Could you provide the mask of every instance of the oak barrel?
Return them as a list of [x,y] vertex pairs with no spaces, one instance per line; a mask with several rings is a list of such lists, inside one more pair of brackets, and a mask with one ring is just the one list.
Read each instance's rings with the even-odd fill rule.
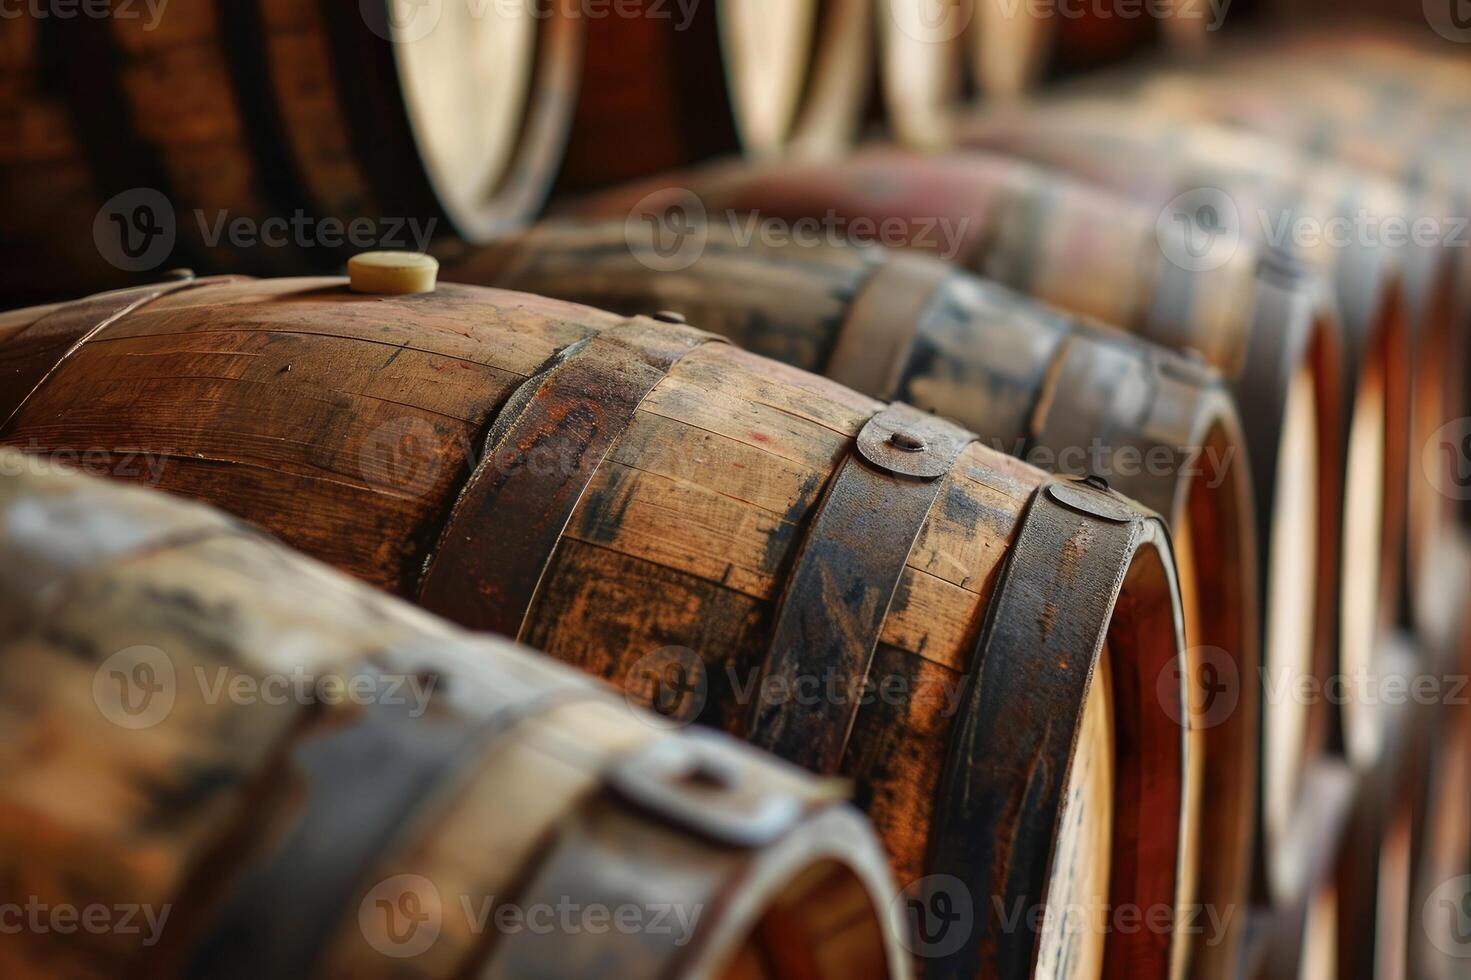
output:
[[566,191],[587,190],[738,151],[760,158],[783,156],[818,159],[841,155],[854,140],[869,90],[873,11],[865,0],[715,0],[697,3],[634,0],[618,4],[592,21],[571,136],[558,185]]
[[[445,272],[449,278],[543,294],[623,313],[670,311],[713,329],[747,349],[832,378],[885,402],[896,398],[964,424],[990,446],[1056,472],[1104,477],[1112,487],[1169,518],[1184,602],[1187,646],[1202,651],[1192,709],[1194,738],[1203,743],[1202,849],[1199,900],[1218,909],[1246,907],[1255,829],[1259,748],[1257,574],[1249,466],[1232,397],[1210,369],[1122,333],[1060,314],[930,257],[836,244],[755,244],[722,225],[710,228],[699,257],[685,269],[670,269],[658,250],[657,232],[645,223],[547,223],[477,252]],[[1196,974],[1234,975],[1242,917],[1233,917],[1228,935],[1200,932],[1193,957]]]
[[[1019,116],[977,118],[964,139],[1074,172],[1139,199],[1199,229],[1203,246],[1229,248],[1238,237],[1258,237],[1264,248],[1281,249],[1320,269],[1334,284],[1348,339],[1348,382],[1337,631],[1338,671],[1345,679],[1375,675],[1375,657],[1398,618],[1409,467],[1411,326],[1406,302],[1404,262],[1418,251],[1390,248],[1381,232],[1391,217],[1414,218],[1411,204],[1397,188],[1360,171],[1306,159],[1274,143],[1238,131],[1197,123],[1112,100],[1078,100]],[[1335,716],[1346,753],[1364,767],[1379,757],[1385,730],[1382,713],[1366,700],[1349,697]],[[1435,259],[1445,282],[1454,274],[1447,252]],[[1439,491],[1417,480],[1427,498]]]
[[949,3],[933,0],[878,0],[878,31],[879,77],[888,126],[897,142],[924,150],[944,147],[952,141],[957,112],[972,89],[989,98],[1012,99],[1023,93],[1041,71],[1052,33],[1050,17],[1038,16],[1033,6],[1023,3],[1009,10],[1002,3]]
[[[1396,250],[1404,257],[1406,291],[1412,317],[1412,448],[1428,444],[1446,420],[1467,415],[1468,373],[1467,324],[1471,322],[1471,256],[1467,226],[1471,189],[1464,178],[1467,147],[1458,144],[1451,108],[1435,108],[1434,85],[1418,91],[1411,75],[1398,85],[1384,83],[1382,91],[1360,72],[1306,58],[1287,46],[1273,58],[1237,56],[1223,62],[1211,74],[1146,76],[1138,80],[1138,95],[1151,104],[1248,128],[1322,158],[1339,160],[1400,182],[1410,199],[1402,222],[1407,230]],[[1409,466],[1408,576],[1414,626],[1422,632],[1443,631],[1456,615],[1441,590],[1421,587],[1431,573],[1432,552],[1454,514],[1452,503],[1436,484],[1449,478],[1449,462],[1442,457],[1429,472],[1419,466]]]
[[0,119],[0,203],[7,213],[0,287],[9,297],[75,295],[77,289],[149,281],[170,265],[198,264],[216,271],[274,272],[337,268],[352,251],[372,247],[422,248],[434,239],[484,240],[537,211],[554,177],[571,117],[585,20],[567,5],[486,4],[308,3],[284,0],[146,6],[118,1],[106,16],[36,17],[30,10],[6,21],[7,39],[0,46],[0,85],[13,95]]
[[[851,778],[903,884],[918,891],[916,943],[928,967],[946,975],[1179,976],[1196,832],[1189,745],[1176,721],[1188,708],[1181,636],[1183,616],[1164,522],[1098,484],[1049,476],[984,446],[959,426],[897,403],[887,406],[827,380],[750,355],[688,326],[606,313],[524,293],[451,285],[412,297],[355,294],[342,279],[190,280],[60,307],[22,329],[0,352],[8,387],[0,440],[43,456],[83,448],[96,468],[213,502],[278,534],[288,543],[473,628],[502,632],[623,686],[670,717],[712,723],[817,771]],[[1109,909],[1154,909],[1164,928],[1107,930]],[[975,926],[953,934],[945,926],[966,902]]]
[[[826,785],[719,735],[677,731],[580,674],[497,639],[476,638],[289,551],[254,529],[200,506],[70,473],[47,459],[0,451],[0,622],[4,622],[0,826],[6,879],[28,890],[43,927],[7,931],[0,958],[7,976],[540,976],[907,977],[889,871],[868,825]],[[128,928],[91,929],[95,910],[143,909]],[[66,928],[60,911],[85,914],[89,928]]]
[[[1158,36],[1180,54],[1195,55],[1203,48],[1208,30],[1220,25],[1204,0],[1172,0],[1157,18],[1138,8],[1107,17],[1099,6],[1055,0],[878,0],[880,79],[890,134],[903,146],[932,150],[953,144],[958,120],[973,93],[990,102],[1011,102],[1022,96],[1052,66],[1070,69],[1097,64],[1098,48],[1143,44]],[[1119,36],[1100,46],[1089,36],[1099,28]]]
[[[846,162],[821,166],[723,164],[652,181],[581,202],[571,210],[578,217],[614,216],[659,229],[672,260],[684,263],[714,228],[729,223],[744,235],[768,221],[795,232],[803,222],[836,222],[836,232],[930,251],[1055,306],[1124,327],[1168,348],[1198,351],[1228,379],[1238,402],[1253,478],[1261,560],[1264,681],[1278,689],[1325,678],[1331,667],[1342,463],[1343,361],[1341,329],[1322,281],[1293,266],[1266,261],[1246,242],[1218,266],[1191,268],[1166,257],[1186,247],[1151,209],[1018,161],[989,154],[920,155],[870,147]],[[1262,894],[1295,895],[1308,884],[1294,877],[1290,854],[1315,834],[1302,806],[1305,764],[1325,746],[1328,719],[1325,705],[1289,699],[1264,718],[1264,744],[1283,748],[1261,793],[1266,819],[1258,881]]]

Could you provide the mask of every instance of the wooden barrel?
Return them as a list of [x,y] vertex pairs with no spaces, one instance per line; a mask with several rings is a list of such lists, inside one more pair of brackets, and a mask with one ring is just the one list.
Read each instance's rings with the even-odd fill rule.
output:
[[[295,546],[474,628],[502,632],[621,685],[668,715],[714,724],[816,771],[849,777],[921,911],[913,942],[932,968],[950,975],[1040,975],[1173,976],[1183,969],[1178,911],[1189,905],[1194,843],[1190,748],[1174,718],[1186,717],[1188,669],[1160,678],[1182,656],[1180,599],[1164,523],[1095,483],[1053,477],[985,447],[961,427],[897,403],[888,407],[827,380],[753,356],[687,326],[619,316],[527,294],[446,284],[431,294],[392,297],[352,293],[342,279],[176,282],[147,293],[106,295],[55,310],[11,338],[0,365],[11,380],[0,439],[33,453],[109,447],[84,458],[125,477],[124,457],[151,462],[140,477],[260,523]],[[1157,909],[1167,927],[1107,931],[1108,908]],[[946,930],[965,906],[974,928]]]
[[873,13],[865,0],[743,0],[680,4],[649,0],[619,4],[591,23],[574,125],[558,185],[567,191],[587,190],[742,150],[756,157],[826,158],[842,153],[853,141],[868,96]]
[[[895,398],[960,422],[993,447],[1054,471],[1104,477],[1113,488],[1169,517],[1184,605],[1186,646],[1202,650],[1191,737],[1203,744],[1202,840],[1199,899],[1218,909],[1247,906],[1258,777],[1258,590],[1249,466],[1233,401],[1218,376],[1198,364],[1121,333],[1060,314],[930,257],[839,245],[766,247],[742,243],[728,227],[712,227],[698,260],[684,270],[664,271],[654,230],[644,223],[548,223],[476,253],[445,273],[449,278],[549,295],[629,315],[663,310],[711,328],[749,350],[831,377],[884,402]],[[1193,960],[1196,975],[1236,976],[1240,934],[1210,935],[1198,934]]]
[[[1309,675],[1322,683],[1331,666],[1342,460],[1343,374],[1340,328],[1322,284],[1292,268],[1265,262],[1247,242],[1218,267],[1192,269],[1168,260],[1154,211],[1005,157],[979,154],[920,156],[875,147],[840,165],[717,166],[660,181],[605,195],[578,206],[579,216],[614,215],[672,232],[672,209],[701,218],[705,230],[732,221],[746,234],[753,216],[796,230],[798,221],[837,220],[839,229],[936,253],[1055,306],[1126,327],[1169,348],[1198,350],[1229,379],[1238,402],[1251,465],[1263,569],[1263,660],[1272,687],[1289,690]],[[1314,830],[1300,818],[1306,760],[1322,748],[1327,720],[1324,703],[1289,699],[1264,717],[1266,743],[1285,749],[1263,788],[1265,864],[1259,868],[1261,890],[1280,896],[1293,896],[1304,883],[1293,877],[1291,855]],[[690,252],[675,250],[673,259],[684,263]]]
[[1137,59],[1142,55],[1162,53],[1180,59],[1198,59],[1227,20],[1232,5],[1214,0],[1173,0],[1136,4],[1074,0],[1053,0],[1044,9],[1051,10],[1056,24],[1050,60],[1057,73],[1067,75],[1094,70],[1113,64]]
[[943,0],[880,0],[878,15],[880,79],[888,126],[894,138],[903,145],[924,149],[944,147],[953,140],[956,114],[972,89],[989,99],[1011,100],[1021,96],[1042,72],[1051,38],[1053,18],[1039,15],[1034,6],[1023,3],[1010,10],[1003,3],[948,3]]
[[[1414,216],[1408,201],[1398,190],[1359,172],[1308,161],[1274,144],[1240,132],[1198,124],[1111,101],[1067,104],[1025,118],[979,120],[967,137],[989,148],[1006,148],[1037,161],[1058,166],[1165,208],[1165,215],[1197,224],[1213,214],[1222,224],[1203,233],[1228,244],[1233,235],[1260,235],[1264,247],[1290,250],[1332,278],[1350,343],[1341,564],[1339,577],[1338,669],[1347,679],[1373,673],[1375,656],[1397,619],[1409,465],[1411,331],[1399,251],[1382,245],[1377,231],[1390,216]],[[1384,721],[1370,705],[1349,698],[1340,713],[1341,738],[1350,757],[1367,767],[1380,755]],[[1350,229],[1363,215],[1373,224],[1334,240],[1334,221]],[[1307,221],[1313,238],[1300,240],[1294,226]],[[1453,267],[1441,263],[1439,271],[1448,283]],[[1266,223],[1285,232],[1279,244]],[[1426,496],[1440,491],[1423,483]]]
[[[1467,324],[1471,322],[1471,261],[1464,224],[1471,188],[1462,178],[1466,153],[1456,153],[1420,102],[1429,92],[1408,100],[1403,90],[1382,93],[1339,68],[1293,58],[1290,48],[1278,58],[1232,58],[1211,75],[1168,73],[1139,81],[1138,96],[1167,110],[1243,126],[1323,158],[1341,160],[1407,184],[1410,198],[1405,220],[1412,233],[1397,249],[1403,260],[1406,295],[1412,320],[1412,447],[1424,447],[1445,422],[1468,414]],[[1439,590],[1422,586],[1433,572],[1430,564],[1435,545],[1456,513],[1452,501],[1438,489],[1448,477],[1443,457],[1438,475],[1410,465],[1407,573],[1413,623],[1422,634],[1443,631],[1456,614]],[[1425,222],[1433,242],[1424,246],[1416,241],[1418,222]]]
[[[1432,675],[1433,658],[1407,634],[1397,633],[1378,659],[1379,681],[1377,688],[1386,707],[1385,763],[1363,775],[1357,788],[1355,805],[1336,868],[1335,887],[1338,894],[1338,958],[1340,963],[1361,965],[1359,974],[1385,980],[1403,980],[1410,975],[1410,934],[1421,929],[1412,907],[1416,855],[1422,848],[1428,798],[1432,737],[1442,708],[1422,694],[1401,698],[1395,690],[1410,691]],[[1441,697],[1452,693],[1443,676],[1435,679]]]
[[1252,910],[1252,950],[1246,976],[1266,980],[1331,980],[1340,977],[1341,897],[1335,872],[1345,842],[1355,802],[1355,778],[1340,759],[1328,759],[1316,768],[1306,807],[1313,814],[1315,832],[1295,858],[1303,863],[1304,894],[1287,903]]
[[[3,623],[1,727],[11,748],[0,762],[0,832],[5,877],[27,891],[40,927],[8,929],[0,960],[8,976],[541,976],[907,977],[890,876],[871,828],[826,785],[721,736],[677,731],[580,674],[499,640],[471,636],[289,551],[260,533],[207,508],[65,472],[45,459],[0,451],[0,619]],[[128,928],[93,929],[97,911],[118,916],[132,908]]]
[[1,287],[16,298],[154,279],[168,265],[200,264],[217,271],[335,269],[351,252],[373,247],[423,248],[432,238],[485,240],[538,210],[554,174],[570,119],[585,20],[563,3],[539,12],[520,4],[299,3],[289,0],[191,4],[152,11],[119,1],[108,17],[38,18],[28,12],[7,21],[7,41],[0,48],[0,82],[17,96],[4,115],[0,176],[8,216]]
[[[1410,975],[1435,980],[1450,980],[1464,973],[1464,965],[1471,952],[1471,934],[1467,930],[1467,899],[1471,894],[1471,707],[1462,691],[1438,704],[1421,763],[1428,770],[1429,780],[1424,813],[1413,828],[1421,840],[1412,851],[1414,887],[1410,911]],[[1454,628],[1436,642],[1431,654],[1432,668],[1426,671],[1456,685],[1471,672],[1471,613],[1461,601]],[[1438,565],[1444,587],[1451,595],[1464,596],[1471,585],[1471,544],[1463,535],[1445,540]]]
[[1471,709],[1464,703],[1447,707],[1432,744],[1431,762],[1433,777],[1423,830],[1424,838],[1413,873],[1415,877],[1414,899],[1409,908],[1411,975],[1432,980],[1450,980],[1462,974],[1466,957],[1471,948],[1465,928],[1466,899],[1471,893]]

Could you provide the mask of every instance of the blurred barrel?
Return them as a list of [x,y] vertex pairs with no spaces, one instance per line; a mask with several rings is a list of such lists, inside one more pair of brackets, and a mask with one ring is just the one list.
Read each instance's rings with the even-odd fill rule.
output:
[[1126,11],[1057,0],[878,0],[878,28],[880,76],[888,126],[896,142],[917,149],[945,148],[955,141],[957,118],[974,93],[989,102],[1011,102],[1024,94],[1049,67],[1068,72],[1104,64],[1159,41],[1178,54],[1196,55],[1203,49],[1207,35],[1223,19],[1206,0],[1171,0]]
[[[645,225],[547,223],[477,252],[445,273],[450,278],[543,294],[623,313],[672,311],[728,337],[750,351],[829,376],[879,400],[900,400],[962,423],[988,445],[1057,472],[1105,477],[1113,488],[1169,517],[1184,603],[1186,646],[1204,651],[1192,705],[1194,738],[1204,742],[1202,838],[1199,900],[1221,909],[1247,905],[1258,776],[1258,591],[1249,465],[1231,396],[1213,371],[1124,334],[1067,317],[930,257],[837,245],[743,245],[728,228],[712,227],[699,259],[686,269],[663,271],[654,231]],[[1202,976],[1206,957],[1219,959],[1219,975],[1234,975],[1239,942],[1235,933],[1196,943],[1194,970]]]
[[[1138,79],[1139,96],[1155,106],[1242,126],[1326,159],[1340,160],[1403,183],[1408,200],[1403,240],[1397,250],[1404,258],[1406,290],[1412,316],[1412,447],[1424,447],[1447,420],[1467,416],[1468,407],[1468,327],[1471,321],[1471,234],[1467,229],[1471,190],[1466,164],[1471,158],[1452,109],[1434,96],[1444,85],[1416,84],[1416,72],[1409,69],[1378,85],[1354,68],[1353,47],[1342,54],[1349,64],[1321,62],[1287,47],[1271,58],[1238,56],[1224,61],[1210,74],[1163,73]],[[1435,484],[1449,475],[1442,459],[1439,473],[1410,465],[1408,570],[1411,583],[1427,581],[1432,553],[1455,509]],[[1414,623],[1419,631],[1443,631],[1456,614],[1442,590],[1414,586],[1409,593]]]
[[[1293,268],[1263,260],[1248,242],[1226,255],[1223,264],[1192,265],[1178,228],[1157,221],[1153,210],[1005,157],[978,154],[919,156],[876,147],[840,164],[710,167],[633,187],[577,204],[576,214],[625,217],[629,225],[656,227],[671,262],[688,265],[716,227],[728,222],[744,235],[771,221],[788,234],[814,222],[837,221],[835,232],[928,250],[1048,303],[1126,328],[1169,348],[1198,351],[1224,374],[1236,395],[1250,459],[1263,569],[1264,682],[1279,692],[1328,675],[1331,655],[1342,478],[1343,360],[1341,330],[1322,282]],[[1325,741],[1327,714],[1322,702],[1281,696],[1273,712],[1264,712],[1264,742],[1284,753],[1264,765],[1261,889],[1279,895],[1293,895],[1307,883],[1293,879],[1291,854],[1316,832],[1301,819],[1305,759],[1316,755]]]
[[946,146],[953,140],[956,114],[972,88],[988,98],[1011,99],[1021,95],[1041,72],[1051,38],[1053,19],[1036,15],[1035,7],[1023,2],[1010,9],[1003,2],[948,3],[943,0],[879,0],[878,21],[880,80],[888,125],[895,139],[906,146],[929,149]]
[[[1406,303],[1404,263],[1411,256],[1382,243],[1385,220],[1413,215],[1412,205],[1398,189],[1361,172],[1309,160],[1245,133],[1199,124],[1110,101],[1068,103],[1028,114],[976,119],[964,138],[991,149],[1003,148],[1039,162],[1060,167],[1164,209],[1160,220],[1180,219],[1205,248],[1230,247],[1242,236],[1310,263],[1333,282],[1349,340],[1349,382],[1346,406],[1342,541],[1337,628],[1338,670],[1346,679],[1373,674],[1375,657],[1396,621],[1400,595],[1410,438],[1410,325]],[[1346,752],[1361,765],[1371,765],[1381,750],[1384,720],[1371,704],[1350,698],[1337,715]],[[1441,254],[1437,276],[1447,283],[1453,271]],[[1437,494],[1425,481],[1415,481],[1427,496]],[[1334,227],[1360,230],[1335,237]],[[1299,236],[1304,222],[1310,234]]]
[[[351,292],[343,279],[186,281],[61,307],[29,324],[0,353],[10,383],[0,440],[43,456],[82,447],[97,468],[209,501],[267,527],[293,545],[473,628],[502,632],[624,686],[667,716],[717,725],[816,771],[848,776],[887,846],[898,877],[918,890],[917,939],[928,964],[949,975],[1051,975],[1178,976],[1197,836],[1189,747],[1176,720],[1188,715],[1178,587],[1164,523],[1098,484],[1048,476],[979,444],[973,432],[900,404],[886,406],[824,379],[750,355],[688,326],[615,315],[523,293],[447,285],[427,294],[388,297]],[[1109,908],[1173,909],[1164,928],[1109,930]],[[948,931],[961,907],[971,909],[973,928]]]
[[1302,879],[1312,884],[1293,900],[1251,910],[1252,951],[1245,976],[1265,980],[1332,980],[1352,973],[1354,966],[1342,963],[1340,948],[1343,939],[1339,882],[1334,872],[1348,834],[1348,826],[1356,801],[1355,777],[1340,759],[1330,759],[1314,771],[1314,780],[1306,793],[1305,808],[1311,812],[1316,832],[1293,857],[1304,865]]
[[[500,641],[468,635],[331,571],[206,508],[82,477],[12,451],[0,452],[0,674],[0,727],[11,750],[0,757],[0,836],[6,880],[22,883],[41,908],[84,910],[87,929],[6,929],[0,960],[10,976],[405,976],[529,976],[906,977],[890,876],[872,831],[831,789],[720,736],[676,732],[585,677]],[[137,912],[132,928],[92,929],[96,908]]]
[[528,5],[404,4],[397,0],[351,4],[260,0],[248,3],[144,6],[115,2],[107,17],[8,17],[0,57],[0,85],[13,95],[0,118],[0,203],[6,213],[0,288],[10,301],[127,283],[172,264],[201,264],[215,271],[272,271],[337,268],[350,252],[382,243],[421,248],[432,235],[484,240],[538,210],[556,171],[571,114],[585,20],[563,3],[535,13]]
[[655,0],[618,4],[590,24],[584,70],[578,94],[575,121],[558,185],[569,191],[591,189],[740,150],[757,157],[824,158],[841,154],[852,142],[869,93],[873,13],[866,0],[723,0],[701,3],[668,3]]

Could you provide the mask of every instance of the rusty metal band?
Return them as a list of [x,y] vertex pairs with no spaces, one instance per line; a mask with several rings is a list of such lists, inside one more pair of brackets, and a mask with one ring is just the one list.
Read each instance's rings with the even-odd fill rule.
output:
[[67,361],[87,343],[113,324],[146,305],[168,294],[216,280],[195,280],[192,275],[180,280],[98,294],[57,308],[25,328],[0,350],[0,435],[6,431],[25,405]]
[[[780,603],[765,663],[761,697],[751,710],[747,740],[788,760],[823,774],[838,771],[880,633],[904,568],[944,480],[974,435],[949,422],[898,403],[874,415],[858,434],[856,446],[831,481],[806,534]],[[833,694],[797,709],[789,698],[814,686]]]
[[981,239],[982,243],[968,259],[968,266],[984,277],[995,279],[1027,295],[1034,295],[1038,274],[1045,266],[1046,231],[1051,227],[1059,193],[1057,181],[1035,171],[1030,165],[1021,165],[1013,184],[1006,185],[998,198],[987,235]]
[[405,827],[437,805],[494,740],[521,721],[571,698],[600,696],[596,690],[579,685],[547,691],[542,696],[496,711],[489,716],[413,717],[409,706],[374,700],[350,727],[306,740],[294,747],[289,763],[305,784],[304,800],[283,838],[233,885],[207,931],[190,952],[182,975],[189,978],[305,977],[317,974],[320,960],[354,898],[381,857],[393,849]]
[[1039,936],[1034,920],[1007,928],[1005,910],[1038,908],[1045,901],[1056,830],[1065,800],[1065,784],[1091,678],[1124,577],[1151,519],[1116,495],[1084,481],[1060,479],[1037,490],[1027,508],[996,589],[971,664],[937,793],[929,863],[933,878],[950,875],[962,881],[973,900],[977,921],[965,943],[936,964],[935,977],[1029,976]]
[[[459,495],[423,573],[418,594],[420,605],[470,628],[518,636],[561,536],[584,492],[610,450],[630,424],[640,404],[684,354],[719,338],[691,328],[638,318],[570,346],[513,395],[492,426],[484,444],[484,456]],[[493,539],[484,532],[494,527]]]
[[1211,420],[1233,412],[1215,374],[1202,363],[1139,343],[1138,339],[1083,322],[1074,322],[1067,341],[1058,348],[1028,427],[1028,449],[1038,446],[1058,448],[1057,466],[1068,475],[1085,476],[1091,467],[1086,457],[1070,465],[1062,449],[1098,444],[1116,454],[1125,447],[1137,451],[1139,459],[1151,459],[1158,453],[1169,454],[1167,468],[1110,466],[1115,474],[1114,489],[1160,513],[1174,515],[1182,498],[1179,491],[1185,480],[1186,453],[1203,438]]
[[824,370],[826,376],[850,388],[884,401],[894,400],[924,314],[939,295],[942,285],[955,272],[949,264],[925,256],[902,253],[883,253],[883,264],[869,277],[852,304]]
[[[795,829],[808,813],[828,803],[818,794],[804,795],[761,764],[760,757],[722,734],[690,730],[675,738],[660,739],[614,763],[604,774],[613,795],[587,795],[579,808],[562,821],[517,900],[526,908],[552,907],[572,896],[585,903],[614,909],[652,894],[704,909],[711,919],[719,917],[729,900],[730,883],[750,860],[749,850],[771,844]],[[686,976],[695,938],[677,928],[643,933],[521,930],[495,937],[481,977],[515,979],[548,975],[548,963],[584,963],[589,969],[564,971],[568,975],[623,977]],[[706,935],[716,928],[702,921]]]

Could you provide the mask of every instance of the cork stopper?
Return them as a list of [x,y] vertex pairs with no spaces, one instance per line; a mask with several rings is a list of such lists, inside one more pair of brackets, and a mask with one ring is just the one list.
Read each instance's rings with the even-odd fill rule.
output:
[[401,295],[431,292],[435,291],[439,262],[434,258],[422,253],[403,251],[378,251],[360,254],[350,259],[348,265],[350,287],[354,292],[383,295]]

